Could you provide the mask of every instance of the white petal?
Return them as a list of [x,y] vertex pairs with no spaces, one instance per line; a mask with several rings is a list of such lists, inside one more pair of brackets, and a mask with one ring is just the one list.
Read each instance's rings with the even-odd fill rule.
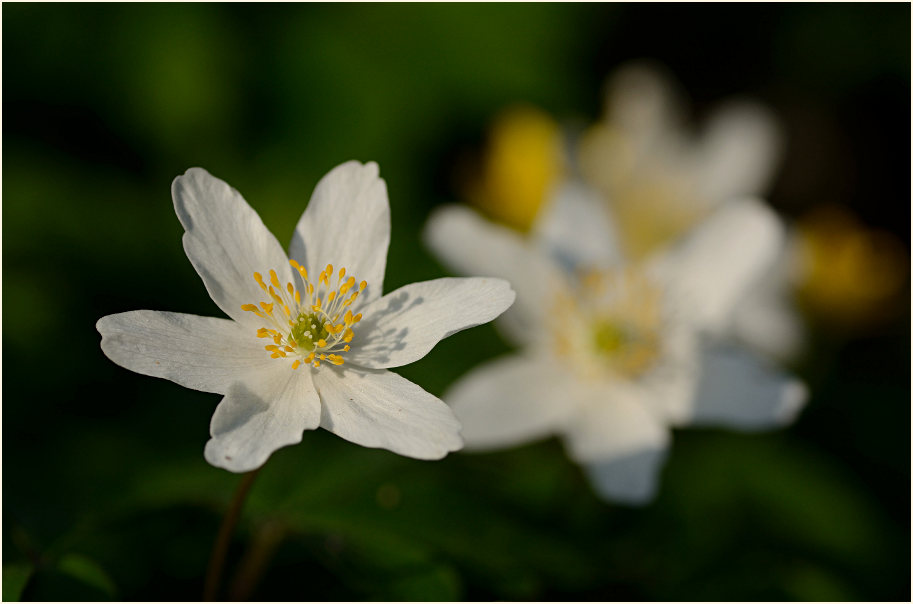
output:
[[96,328],[103,337],[101,347],[106,356],[120,366],[145,375],[167,379],[189,388],[204,391],[224,394],[232,382],[275,361],[265,352],[252,331],[231,320],[176,313],[141,310],[105,316],[97,322]]
[[598,494],[605,499],[629,505],[643,505],[653,499],[658,487],[660,471],[665,460],[667,451],[666,447],[642,451],[602,462],[596,462],[585,465],[585,470]]
[[683,318],[704,329],[719,332],[730,323],[735,305],[751,284],[764,273],[775,259],[783,243],[783,227],[779,220],[763,202],[746,199],[727,203],[712,214],[678,245],[652,260],[652,270],[657,278],[667,286],[667,300],[674,306]]
[[774,116],[762,106],[748,102],[730,102],[712,115],[697,151],[700,190],[709,198],[723,201],[731,198],[765,194],[781,154],[782,136]]
[[459,433],[460,425],[453,413],[444,403],[415,384],[396,374],[385,370],[338,369],[333,367],[323,366],[314,373],[314,381],[322,402],[321,427],[347,440],[366,447],[383,448],[405,456],[421,459],[439,459],[463,446]]
[[700,375],[701,351],[699,341],[695,333],[687,327],[671,322],[663,327],[660,356],[649,372],[639,378],[638,383],[643,390],[644,400],[654,413],[672,425],[679,425],[690,419],[695,391]]
[[565,267],[572,270],[581,266],[592,268],[606,268],[621,263],[620,243],[608,209],[608,203],[596,192],[579,182],[566,182],[559,186],[546,203],[533,227],[533,232],[538,244],[542,246]]
[[554,434],[574,409],[567,397],[572,386],[556,366],[556,361],[553,357],[509,356],[486,363],[472,370],[453,385],[444,395],[444,401],[451,406],[463,426],[462,433],[468,450],[489,450],[517,445]]
[[334,168],[319,181],[305,211],[298,222],[290,247],[290,256],[306,267],[313,279],[331,263],[337,271],[343,268],[358,281],[367,281],[367,290],[359,297],[356,307],[382,295],[386,261],[390,238],[390,211],[385,181],[380,178],[377,164],[373,162],[363,164],[352,160]]
[[732,332],[735,338],[765,355],[786,362],[796,357],[802,349],[805,333],[794,296],[794,287],[797,280],[798,255],[793,238],[787,236],[787,243],[770,269],[753,284],[737,304],[733,319]]
[[308,369],[292,370],[287,362],[274,361],[273,366],[249,379],[233,383],[216,409],[211,422],[210,430],[212,437],[206,444],[204,455],[209,464],[235,472],[246,472],[260,467],[274,451],[282,447],[300,442],[304,431],[316,428],[320,420],[320,403]]
[[670,440],[669,431],[650,410],[646,400],[649,394],[631,383],[615,381],[597,389],[592,387],[578,394],[586,399],[585,411],[578,414],[566,427],[565,444],[571,457],[585,466],[596,490],[602,497],[631,504],[642,503],[652,497],[655,491],[658,473]]
[[676,83],[666,69],[659,64],[648,62],[632,62],[616,70],[608,83],[606,101],[606,111],[609,122],[621,130],[639,147],[650,145],[658,139],[666,137],[670,132],[679,128],[683,102]]
[[183,245],[188,257],[202,279],[211,297],[226,314],[242,324],[255,324],[259,322],[253,314],[240,310],[243,304],[255,303],[266,299],[253,277],[255,271],[267,276],[270,269],[275,269],[283,284],[291,280],[291,273],[287,258],[280,244],[264,225],[261,219],[236,190],[201,168],[192,168],[172,182],[172,194],[176,212],[185,230]]
[[501,279],[483,278],[443,278],[404,286],[371,303],[362,309],[364,320],[357,324],[351,352],[347,357],[354,365],[375,369],[395,367],[411,363],[423,357],[442,339],[459,331],[488,322],[504,312],[514,302],[515,294],[507,282]]
[[568,397],[574,397],[582,400],[581,410],[573,416],[565,428],[565,442],[571,457],[579,463],[604,462],[644,451],[653,451],[665,448],[669,441],[669,431],[662,422],[650,409],[646,399],[649,394],[634,383],[617,381],[601,384],[582,384],[574,391],[568,393]]
[[702,375],[696,394],[691,424],[735,427],[744,430],[758,430],[786,425],[794,420],[807,399],[807,389],[802,382],[777,369],[746,350],[737,347],[707,346],[703,354]]
[[438,209],[431,215],[425,228],[424,237],[427,245],[449,269],[464,275],[473,275],[506,279],[517,292],[517,301],[499,320],[499,324],[514,341],[525,344],[539,339],[542,322],[550,308],[554,291],[566,291],[567,285],[558,267],[522,239],[518,233],[489,222],[473,211],[460,206],[453,205]]

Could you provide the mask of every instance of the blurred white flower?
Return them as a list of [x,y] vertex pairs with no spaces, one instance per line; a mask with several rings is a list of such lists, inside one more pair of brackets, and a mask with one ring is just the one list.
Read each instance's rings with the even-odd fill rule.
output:
[[480,366],[453,385],[444,398],[462,421],[466,449],[483,450],[507,447],[555,434],[563,438],[569,455],[585,467],[599,493],[606,498],[634,504],[651,500],[670,439],[670,427],[686,425],[723,425],[752,431],[791,423],[806,399],[805,385],[725,340],[737,301],[773,262],[783,243],[782,225],[764,204],[747,198],[722,205],[678,244],[658,251],[643,262],[625,262],[607,209],[592,191],[578,185],[562,187],[541,214],[530,238],[488,222],[464,207],[450,206],[435,212],[425,231],[427,244],[455,271],[509,279],[519,294],[515,305],[498,320],[506,335],[523,349],[518,353]]
[[439,340],[458,331],[490,321],[511,305],[515,294],[505,281],[490,278],[440,279],[412,284],[381,296],[391,226],[386,188],[375,163],[348,162],[333,169],[319,182],[293,236],[289,256],[238,192],[200,168],[193,168],[174,180],[172,191],[176,212],[185,230],[183,246],[213,300],[232,320],[146,310],[109,315],[97,321],[104,353],[118,365],[145,375],[165,378],[189,388],[225,395],[213,416],[205,457],[210,464],[238,473],[256,469],[279,447],[301,442],[303,430],[321,427],[362,446],[383,448],[414,458],[435,459],[461,447],[460,425],[447,405],[411,382],[388,370],[423,358]]

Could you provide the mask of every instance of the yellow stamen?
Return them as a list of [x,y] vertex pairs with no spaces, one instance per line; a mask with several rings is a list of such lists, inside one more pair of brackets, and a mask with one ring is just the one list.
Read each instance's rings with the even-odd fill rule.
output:
[[268,289],[266,285],[263,281],[261,273],[255,272],[254,277],[259,286],[264,290]]
[[346,269],[344,267],[340,269],[338,279],[341,281],[344,277],[346,273]]
[[292,369],[294,370],[298,368],[300,366],[301,362],[300,360],[295,360],[292,364]]
[[277,289],[281,289],[277,274],[272,268],[269,272],[270,276],[270,283]]

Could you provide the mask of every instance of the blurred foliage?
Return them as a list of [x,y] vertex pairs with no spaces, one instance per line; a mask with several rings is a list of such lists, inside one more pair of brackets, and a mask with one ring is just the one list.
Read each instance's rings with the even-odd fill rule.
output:
[[[527,102],[573,122],[597,117],[604,75],[627,58],[648,57],[666,63],[691,92],[696,114],[734,92],[760,97],[782,117],[791,142],[771,203],[792,216],[823,202],[846,206],[870,225],[891,232],[909,251],[909,169],[910,38],[908,5],[431,5],[5,4],[3,11],[3,421],[3,599],[199,599],[208,553],[239,477],[206,465],[201,455],[216,397],[124,371],[103,358],[93,323],[104,314],[142,308],[218,314],[180,247],[181,228],[172,211],[168,184],[189,166],[202,165],[240,190],[282,242],[287,242],[315,183],[329,168],[347,159],[377,160],[388,183],[394,227],[385,288],[445,274],[420,245],[419,230],[430,209],[459,195],[451,177],[456,158],[479,145],[488,121],[507,105]],[[229,555],[227,590],[256,599],[879,600],[909,600],[910,553],[910,324],[904,315],[876,329],[851,336],[819,331],[798,371],[809,381],[814,397],[796,426],[778,434],[746,435],[705,430],[677,433],[658,501],[642,510],[602,504],[554,440],[495,454],[455,454],[432,464],[355,446],[321,431],[306,434],[303,444],[277,452],[258,477]],[[437,395],[467,369],[508,349],[490,325],[453,336],[401,373]]]

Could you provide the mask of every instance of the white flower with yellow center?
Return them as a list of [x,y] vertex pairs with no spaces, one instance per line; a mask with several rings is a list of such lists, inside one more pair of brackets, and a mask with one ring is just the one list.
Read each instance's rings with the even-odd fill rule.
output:
[[279,447],[301,442],[303,431],[321,427],[362,446],[383,448],[414,458],[437,459],[461,447],[460,425],[448,407],[415,384],[386,369],[408,364],[425,356],[438,341],[458,331],[490,321],[510,306],[515,295],[506,281],[491,278],[441,279],[411,284],[381,296],[391,227],[386,187],[375,163],[348,162],[335,168],[320,181],[295,230],[288,255],[238,192],[200,168],[193,168],[175,179],[172,188],[175,210],[185,230],[183,246],[213,300],[232,320],[146,310],[110,315],[97,321],[104,353],[118,365],[145,375],[165,378],[189,388],[225,395],[213,414],[205,456],[209,463],[238,473],[256,469]]
[[615,245],[611,221],[602,204],[582,188],[564,187],[544,211],[530,238],[486,221],[466,208],[453,206],[437,210],[428,223],[425,240],[453,270],[509,279],[519,295],[514,306],[498,320],[506,335],[522,348],[520,353],[482,365],[459,380],[444,397],[461,420],[467,449],[484,450],[506,447],[552,435],[562,436],[570,457],[585,466],[599,492],[608,499],[641,504],[653,496],[672,427],[684,425],[728,425],[747,430],[773,427],[791,422],[805,401],[805,386],[747,351],[730,345],[722,338],[737,300],[775,258],[783,238],[782,227],[764,204],[749,199],[725,204],[683,240],[641,263],[625,263]]

